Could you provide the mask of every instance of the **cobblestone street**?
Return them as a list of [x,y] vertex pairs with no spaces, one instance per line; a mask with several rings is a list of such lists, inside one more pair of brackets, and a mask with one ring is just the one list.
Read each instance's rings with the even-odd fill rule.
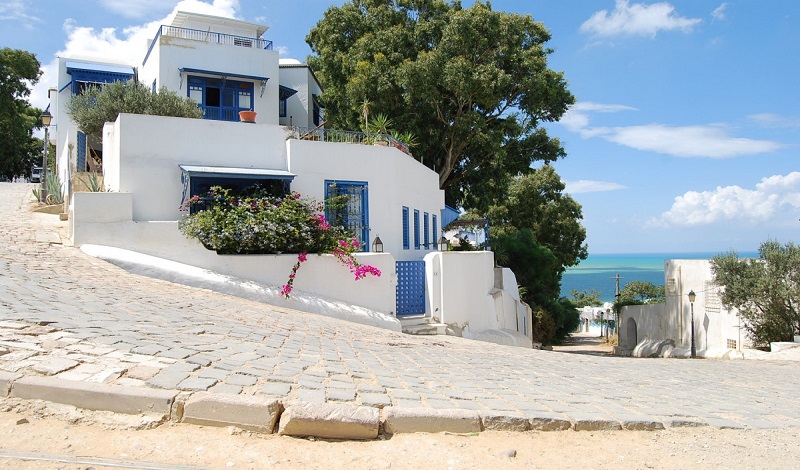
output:
[[23,376],[50,376],[66,380],[182,391],[275,397],[284,403],[337,403],[377,407],[477,410],[484,417],[499,416],[548,427],[649,429],[665,426],[707,425],[724,428],[778,428],[800,425],[796,399],[800,384],[800,368],[796,362],[653,359],[618,358],[514,348],[444,336],[412,336],[272,306],[205,290],[138,276],[87,255],[66,243],[66,222],[60,222],[57,215],[33,213],[30,184],[0,182],[0,370]]

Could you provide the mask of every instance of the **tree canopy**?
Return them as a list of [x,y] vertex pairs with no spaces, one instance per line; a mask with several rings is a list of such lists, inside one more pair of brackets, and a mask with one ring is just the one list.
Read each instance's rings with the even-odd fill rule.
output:
[[721,295],[722,304],[728,309],[736,308],[744,321],[742,325],[756,347],[765,347],[776,341],[791,341],[794,334],[800,334],[800,247],[790,242],[783,245],[775,240],[768,240],[759,247],[759,259],[740,259],[735,251],[712,258],[711,265],[715,283],[722,288]]
[[143,114],[180,117],[201,118],[204,114],[195,101],[187,97],[181,97],[172,91],[162,88],[156,93],[152,93],[147,86],[135,80],[112,82],[101,87],[93,86],[86,89],[82,94],[73,96],[67,104],[67,111],[81,130],[89,136],[98,140],[102,138],[102,130],[105,122],[114,122],[120,113]]
[[456,1],[449,3],[442,0],[352,0],[339,7],[330,7],[306,38],[314,54],[308,61],[317,74],[325,91],[322,98],[329,127],[349,129],[358,128],[362,117],[360,104],[368,99],[372,109],[389,116],[398,131],[412,133],[419,139],[415,152],[423,163],[439,172],[440,187],[446,190],[448,204],[482,210],[504,196],[510,176],[528,173],[533,162],[551,162],[565,155],[559,141],[550,137],[540,126],[541,122],[558,120],[574,100],[562,75],[547,68],[547,57],[552,51],[543,46],[551,37],[545,27],[530,16],[493,11],[490,5],[479,1],[466,10]]
[[35,161],[40,155],[42,148],[41,140],[32,137],[33,128],[42,126],[39,117],[41,110],[30,106],[27,100],[30,94],[30,86],[36,84],[41,76],[40,63],[32,53],[3,47],[0,51],[0,175],[10,178],[20,175],[28,175]]
[[665,302],[665,289],[664,285],[656,285],[648,281],[633,280],[625,284],[620,291],[618,302],[623,305],[633,305],[649,303],[656,303]]

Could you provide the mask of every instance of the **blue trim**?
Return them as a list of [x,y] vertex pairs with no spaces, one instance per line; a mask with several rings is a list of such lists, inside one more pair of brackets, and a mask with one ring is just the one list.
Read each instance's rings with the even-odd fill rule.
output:
[[[211,77],[205,77],[190,75],[187,79],[187,96],[192,98],[192,91],[199,91],[202,95],[198,105],[204,112],[204,119],[228,121],[239,121],[238,111],[254,110],[254,100],[253,83],[249,82],[222,79]],[[243,106],[239,104],[243,94],[249,97],[249,105]],[[210,90],[216,90],[211,96]],[[230,104],[226,105],[227,100]]]
[[446,205],[444,209],[441,210],[441,217],[442,215],[441,223],[442,229],[448,225],[452,222],[458,219],[460,212],[456,209],[450,206]]
[[77,136],[77,171],[81,172],[86,171],[86,148],[87,144],[86,140],[86,135],[83,131],[78,131]]
[[402,241],[404,250],[408,250],[410,247],[409,224],[409,208],[404,206],[402,208]]
[[[101,85],[119,81],[125,81],[130,80],[134,76],[133,72],[126,72],[110,71],[110,67],[104,67],[108,70],[91,70],[80,68],[76,68],[67,66],[67,73],[72,76],[71,83],[73,96],[79,93],[78,89],[81,83],[97,84]],[[103,68],[99,64],[97,68]],[[114,69],[122,69],[120,66]]]
[[414,249],[419,250],[420,248],[420,223],[419,210],[415,209],[413,214],[414,232]]
[[250,75],[245,75],[232,73],[213,71],[205,70],[201,69],[187,68],[182,68],[178,71],[188,73],[197,73],[215,76],[215,77],[220,78],[235,78],[253,80],[263,81],[267,81],[270,79],[266,77]]
[[424,231],[423,233],[424,247],[426,250],[430,249],[429,228],[429,214],[426,212],[424,212],[423,219],[423,227]]
[[437,223],[437,215],[433,214],[432,215],[432,220],[433,238],[432,242],[435,248],[433,249],[438,249],[439,235]]

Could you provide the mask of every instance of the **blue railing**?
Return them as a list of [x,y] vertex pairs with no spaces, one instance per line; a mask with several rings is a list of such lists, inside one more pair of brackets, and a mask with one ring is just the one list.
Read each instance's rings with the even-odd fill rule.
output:
[[144,59],[143,64],[146,62],[160,35],[166,36],[228,45],[269,50],[273,50],[273,42],[266,39],[246,37],[208,31],[198,30],[165,25],[162,25],[159,29],[150,45],[149,49]]
[[204,111],[203,119],[225,121],[239,121],[239,112],[242,109],[227,107],[219,107],[198,105],[198,107]]
[[383,144],[394,147],[409,155],[412,155],[407,145],[391,136],[386,134],[367,134],[363,132],[339,130],[335,130],[323,128],[309,128],[291,127],[291,138],[303,140],[309,140],[329,142],[348,143],[371,145],[379,145]]

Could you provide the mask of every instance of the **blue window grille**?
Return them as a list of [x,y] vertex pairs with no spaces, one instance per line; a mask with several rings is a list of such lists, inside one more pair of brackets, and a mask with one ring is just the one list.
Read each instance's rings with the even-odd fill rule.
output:
[[419,211],[415,209],[414,212],[414,248],[419,251],[420,248],[420,216]]
[[430,249],[429,228],[430,228],[429,223],[429,214],[425,211],[423,218],[423,232],[424,246],[425,250]]
[[325,216],[329,223],[345,227],[358,241],[362,251],[368,251],[369,247],[368,186],[366,182],[331,180],[325,180],[325,201],[334,197],[345,196],[345,202],[343,206],[333,207],[326,203]]
[[432,231],[433,233],[432,242],[435,248],[438,246],[439,237],[437,221],[437,215],[433,214],[432,217]]
[[409,232],[409,208],[404,206],[402,209],[402,235],[403,249],[407,251],[410,247]]
[[238,111],[253,110],[253,83],[196,76],[189,76],[187,80],[188,86],[188,96],[196,101],[204,113],[204,119],[228,121],[239,121]]

